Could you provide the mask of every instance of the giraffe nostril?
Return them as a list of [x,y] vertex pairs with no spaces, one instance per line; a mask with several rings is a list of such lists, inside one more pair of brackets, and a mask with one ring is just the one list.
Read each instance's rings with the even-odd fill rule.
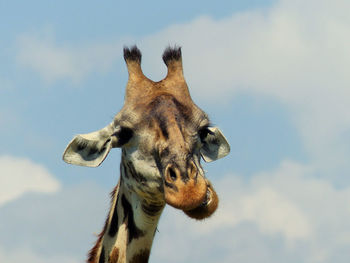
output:
[[168,173],[169,171],[169,175],[172,181],[176,181],[177,177],[176,173],[175,172],[172,168],[169,168]]

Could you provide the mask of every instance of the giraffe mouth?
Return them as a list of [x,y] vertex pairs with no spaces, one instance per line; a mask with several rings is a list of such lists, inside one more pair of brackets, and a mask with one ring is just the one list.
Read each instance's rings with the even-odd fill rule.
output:
[[210,217],[216,210],[217,209],[219,200],[217,195],[209,180],[205,180],[207,181],[207,190],[205,200],[197,207],[193,209],[189,210],[183,210],[185,214],[192,218],[199,220],[201,220],[205,218]]

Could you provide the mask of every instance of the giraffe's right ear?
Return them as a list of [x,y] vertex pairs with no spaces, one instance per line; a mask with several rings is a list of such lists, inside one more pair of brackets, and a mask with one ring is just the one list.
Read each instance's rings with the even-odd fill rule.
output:
[[216,127],[209,127],[207,129],[205,137],[202,138],[203,146],[200,151],[201,153],[202,158],[207,162],[211,162],[224,157],[229,154],[230,150],[230,146],[227,140],[221,131]]
[[118,147],[118,142],[117,135],[120,128],[115,128],[112,122],[111,124],[100,130],[90,133],[86,134],[82,134],[76,135],[66,148],[63,154],[63,160],[67,163],[76,165],[92,167],[96,167],[100,165],[104,160],[107,156],[112,147]]

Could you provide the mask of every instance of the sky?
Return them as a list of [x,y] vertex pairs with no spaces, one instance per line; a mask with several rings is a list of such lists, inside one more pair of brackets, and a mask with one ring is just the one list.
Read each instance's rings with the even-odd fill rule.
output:
[[119,176],[120,150],[114,149],[99,168],[76,167],[62,162],[62,152],[75,134],[91,132],[105,127],[122,107],[128,74],[122,55],[123,46],[137,44],[143,54],[142,66],[145,74],[155,81],[163,79],[167,70],[160,57],[167,46],[176,44],[182,47],[184,72],[193,100],[208,113],[213,123],[223,131],[231,146],[231,153],[226,158],[203,165],[220,198],[219,210],[210,218],[199,222],[186,217],[181,211],[167,206],[161,218],[149,262],[163,262],[318,263],[348,262],[350,255],[350,77],[350,18],[348,14],[350,2],[345,0],[283,0],[207,1],[99,1],[0,1],[0,262],[9,263],[25,262],[34,263],[83,262],[102,228],[109,206],[109,193],[117,183]]

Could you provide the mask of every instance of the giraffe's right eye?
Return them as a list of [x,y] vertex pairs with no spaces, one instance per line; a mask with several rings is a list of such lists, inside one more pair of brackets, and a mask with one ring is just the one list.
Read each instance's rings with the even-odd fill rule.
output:
[[204,142],[206,138],[208,135],[209,134],[213,133],[210,131],[208,126],[206,126],[202,128],[198,131],[198,134],[200,138],[201,142]]
[[125,127],[121,127],[120,130],[114,135],[116,136],[118,141],[118,145],[119,147],[122,146],[128,142],[132,138],[133,134],[133,130],[129,128]]

